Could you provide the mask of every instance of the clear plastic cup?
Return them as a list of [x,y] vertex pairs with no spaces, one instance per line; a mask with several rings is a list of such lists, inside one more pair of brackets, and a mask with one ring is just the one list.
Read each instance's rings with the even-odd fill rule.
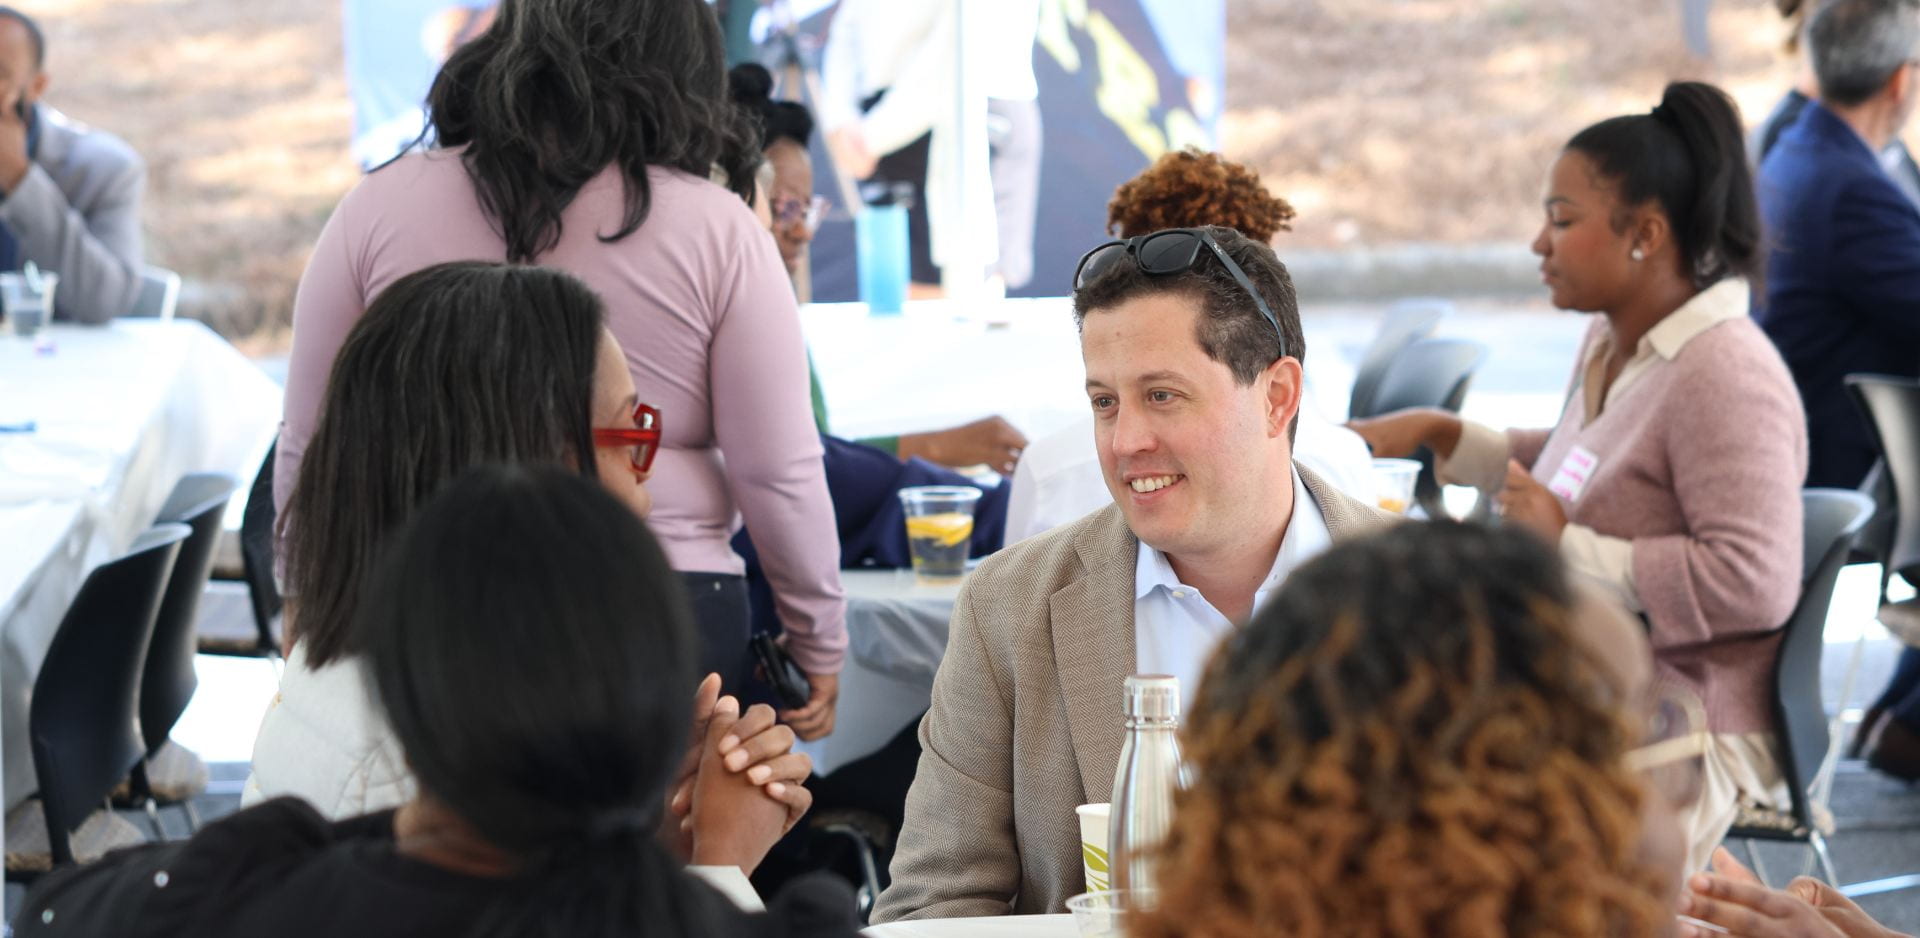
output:
[[51,319],[55,291],[59,279],[57,274],[49,272],[24,273],[20,272],[0,272],[0,307],[4,308],[5,318],[15,336],[22,338],[32,338],[44,324]]
[[1064,903],[1073,916],[1080,938],[1123,938],[1127,916],[1134,910],[1151,907],[1154,900],[1154,890],[1116,890],[1089,892],[1071,897]]
[[1412,504],[1421,467],[1419,461],[1407,459],[1381,458],[1373,460],[1373,473],[1376,485],[1376,503],[1380,509],[1396,514],[1406,514]]
[[899,495],[903,505],[910,557],[915,571],[923,579],[935,581],[952,581],[964,576],[970,551],[975,507],[981,495],[980,489],[964,486],[920,486],[901,489]]

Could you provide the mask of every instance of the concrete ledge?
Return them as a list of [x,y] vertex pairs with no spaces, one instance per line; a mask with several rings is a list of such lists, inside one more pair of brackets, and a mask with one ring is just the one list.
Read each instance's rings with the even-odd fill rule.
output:
[[1301,297],[1311,299],[1375,299],[1414,296],[1492,296],[1538,294],[1540,287],[1537,258],[1524,243],[1459,244],[1413,243],[1329,250],[1280,250],[1279,255],[1288,268]]

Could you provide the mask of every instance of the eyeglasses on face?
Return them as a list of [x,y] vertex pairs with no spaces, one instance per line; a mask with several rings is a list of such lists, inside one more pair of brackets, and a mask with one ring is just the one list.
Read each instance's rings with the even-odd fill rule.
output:
[[629,447],[632,468],[637,474],[649,473],[661,439],[660,412],[652,406],[642,403],[637,406],[632,416],[633,428],[594,428],[593,433],[595,446],[609,448]]
[[816,195],[806,200],[789,196],[776,199],[773,204],[773,213],[776,220],[781,226],[790,226],[801,222],[809,234],[815,233],[823,220],[830,204],[826,197]]
[[1273,329],[1279,344],[1277,360],[1289,354],[1285,336],[1274,314],[1243,270],[1208,232],[1200,229],[1185,228],[1164,230],[1123,240],[1113,240],[1097,246],[1083,255],[1075,272],[1074,289],[1078,292],[1126,258],[1131,258],[1148,276],[1162,276],[1186,272],[1194,269],[1206,252],[1217,260],[1247,294]]
[[1708,730],[1703,706],[1692,692],[1682,687],[1664,686],[1659,690],[1647,722],[1643,744],[1627,753],[1624,758],[1626,767],[1640,775],[1649,787],[1659,792],[1672,806],[1683,809],[1691,806],[1701,795],[1705,779],[1705,756],[1708,744]]

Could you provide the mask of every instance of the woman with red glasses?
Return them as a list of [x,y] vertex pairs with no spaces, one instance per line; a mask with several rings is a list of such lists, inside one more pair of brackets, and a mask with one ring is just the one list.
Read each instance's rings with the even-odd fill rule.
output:
[[[660,440],[662,412],[638,400],[620,348],[603,323],[602,303],[580,280],[546,268],[465,262],[435,266],[400,279],[376,298],[340,347],[310,445],[282,516],[291,643],[279,691],[262,722],[244,801],[298,795],[328,818],[350,817],[399,805],[417,793],[412,773],[369,695],[359,639],[351,629],[373,565],[387,543],[421,504],[460,473],[483,464],[559,464],[594,479],[642,518],[652,509],[647,484]],[[749,708],[722,756],[789,811],[789,824],[811,806],[809,757],[791,751],[795,735],[765,706]],[[719,680],[709,675],[695,703],[702,720],[716,704]],[[504,542],[497,548],[511,553],[525,548]]]

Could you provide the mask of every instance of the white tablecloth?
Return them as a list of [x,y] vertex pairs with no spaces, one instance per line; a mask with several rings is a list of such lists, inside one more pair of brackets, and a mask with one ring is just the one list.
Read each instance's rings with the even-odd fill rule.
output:
[[816,774],[827,774],[882,747],[904,728],[916,722],[929,705],[933,679],[946,645],[948,623],[959,584],[922,584],[911,570],[842,570],[842,582],[848,596],[849,655],[842,672],[835,730],[826,739],[796,747],[812,756]]
[[1033,438],[1057,429],[1087,409],[1078,335],[1067,298],[998,300],[970,306],[946,300],[909,302],[900,315],[874,316],[860,303],[810,304],[801,309],[803,328],[827,402],[833,434],[849,438],[943,428],[998,413]]
[[52,339],[51,351],[37,352],[31,342],[0,335],[0,426],[33,422],[32,433],[0,432],[0,759],[4,759],[4,804],[10,809],[36,788],[26,730],[31,683],[67,607],[91,568],[123,552],[148,525],[181,475],[215,470],[235,476],[243,494],[270,443],[281,409],[281,389],[227,342],[194,321],[127,320],[100,327],[54,325],[42,334]]
[[898,922],[869,927],[861,933],[868,938],[1078,938],[1079,933],[1071,915],[1067,914],[918,920]]

